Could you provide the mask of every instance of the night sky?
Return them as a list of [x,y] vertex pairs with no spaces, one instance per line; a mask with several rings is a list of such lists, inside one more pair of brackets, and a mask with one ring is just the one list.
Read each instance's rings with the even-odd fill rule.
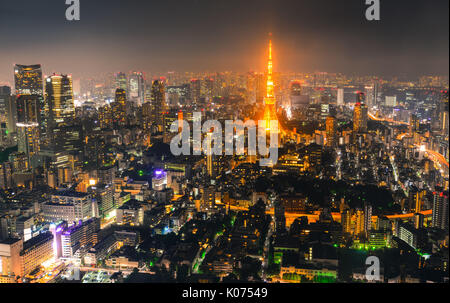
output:
[[0,0],[0,83],[13,82],[13,64],[42,64],[45,75],[54,72],[71,74],[75,77],[86,77],[108,72],[137,70],[154,73],[169,71],[235,71],[264,70],[268,33],[273,32],[274,52],[274,70],[305,72],[321,71],[381,75],[379,76],[405,75],[410,78],[425,74],[449,75],[449,0],[381,0],[381,21],[365,21],[365,0],[141,0],[81,0],[81,21],[65,21],[66,0]]

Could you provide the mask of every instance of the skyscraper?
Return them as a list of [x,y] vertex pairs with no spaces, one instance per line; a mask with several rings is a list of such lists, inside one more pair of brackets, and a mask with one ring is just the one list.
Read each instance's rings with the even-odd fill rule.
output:
[[39,128],[41,115],[40,112],[41,97],[37,95],[18,95],[16,100],[17,108],[17,118],[18,146],[18,151],[26,154],[28,159],[28,163],[30,163],[31,157],[39,151],[40,139],[40,133]]
[[112,119],[114,124],[122,126],[126,124],[126,104],[127,102],[126,91],[122,89],[118,88],[115,92],[115,101],[111,104],[112,114]]
[[69,75],[60,75],[54,74],[46,78],[45,83],[45,103],[41,110],[41,144],[55,147],[55,133],[60,133],[58,129],[71,125],[75,116],[75,112],[73,92],[73,86],[72,77]]
[[328,116],[326,119],[326,139],[327,137],[326,145],[329,147],[333,147],[335,146],[337,142],[336,137],[336,118],[333,116]]
[[192,105],[195,109],[199,104],[201,95],[201,81],[198,79],[191,79],[190,86],[190,96],[192,104]]
[[207,148],[206,152],[207,172],[209,177],[212,178],[214,177],[214,171],[213,167],[214,163],[213,164],[213,159],[212,142],[212,134],[213,133],[209,132],[207,134]]
[[436,190],[433,194],[432,222],[432,226],[438,228],[449,231],[449,196],[448,191],[444,192],[441,188],[436,188]]
[[286,232],[286,225],[285,208],[282,201],[280,199],[276,199],[274,203],[274,212],[276,228],[275,230],[277,234],[282,234]]
[[343,88],[339,88],[337,92],[337,105],[340,106],[344,105],[344,90]]
[[0,86],[0,145],[8,138],[10,134],[16,131],[16,122],[17,116],[16,105],[13,101],[13,97],[11,95],[11,88],[7,86]]
[[17,119],[18,145],[18,151],[26,154],[28,160],[28,164],[30,164],[31,157],[39,151],[40,139],[40,128],[42,111],[44,103],[43,100],[43,92],[42,71],[40,65],[15,65],[14,69],[16,98]]
[[155,124],[158,128],[159,131],[163,131],[164,125],[164,113],[166,109],[165,102],[165,87],[163,82],[159,80],[155,80],[152,85],[152,101],[151,99],[152,107],[152,119]]
[[141,72],[132,72],[130,76],[129,77],[128,84],[129,82],[128,89],[128,97],[129,101],[134,102],[135,105],[138,106],[142,105],[145,101],[145,83],[143,75]]
[[35,65],[18,65],[18,64],[14,66],[15,84],[16,95],[38,95],[43,96],[43,82],[41,65],[37,64]]
[[122,89],[126,91],[127,89],[127,77],[125,73],[120,72],[116,74],[115,75],[115,86],[116,90],[118,88]]
[[366,132],[367,130],[368,110],[364,103],[362,103],[364,100],[364,94],[362,93],[358,93],[357,96],[357,101],[354,108],[353,121],[353,131],[356,133]]
[[441,93],[441,98],[439,106],[439,121],[440,129],[443,135],[448,135],[449,131],[449,95],[448,90],[443,90]]
[[366,203],[364,206],[364,233],[367,239],[369,239],[371,228],[372,230],[372,207],[370,204]]
[[409,127],[409,131],[411,136],[414,132],[418,132],[420,128],[420,122],[418,116],[414,114],[411,114],[410,118]]
[[349,234],[352,233],[351,222],[352,217],[352,213],[351,210],[347,209],[344,209],[341,214],[341,219],[342,231]]

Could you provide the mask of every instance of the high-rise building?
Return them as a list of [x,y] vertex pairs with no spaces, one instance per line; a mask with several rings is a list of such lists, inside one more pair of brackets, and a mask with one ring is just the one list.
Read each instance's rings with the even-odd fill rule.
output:
[[163,131],[164,125],[164,117],[166,109],[165,98],[165,87],[163,82],[159,80],[155,80],[152,85],[152,101],[151,99],[152,107],[152,120],[158,128],[159,131]]
[[432,222],[432,226],[438,228],[445,230],[448,232],[449,228],[449,196],[448,191],[444,192],[441,188],[436,188],[436,190],[433,194]]
[[19,152],[22,152],[26,154],[30,164],[31,157],[39,151],[41,130],[39,129],[42,123],[41,116],[43,112],[43,108],[44,104],[43,99],[43,90],[42,71],[40,65],[15,65],[14,69],[16,98],[17,120],[16,124],[18,136],[18,144]]
[[370,204],[366,203],[364,206],[364,233],[367,239],[369,239],[371,228],[372,230],[372,207]]
[[23,239],[16,239],[8,238],[0,242],[0,283],[14,283],[17,276],[23,276],[20,253],[23,248]]
[[142,106],[142,128],[145,130],[151,130],[153,114],[152,113],[152,104],[149,100],[149,102],[145,102]]
[[197,79],[191,79],[190,84],[190,94],[191,102],[194,108],[199,105],[200,101],[201,93],[201,80]]
[[120,125],[122,126],[126,124],[126,116],[127,118],[126,111],[127,101],[126,92],[125,90],[118,88],[115,92],[115,100],[111,105],[112,116],[113,124]]
[[133,102],[135,106],[141,106],[145,101],[145,83],[143,75],[141,72],[132,72],[129,77],[128,82],[128,99],[132,102]]
[[440,129],[443,135],[448,135],[449,131],[449,95],[448,90],[443,90],[441,93],[441,98],[439,106],[439,121]]
[[286,232],[286,225],[285,208],[281,200],[277,199],[274,204],[274,210],[275,222],[276,226],[275,230],[277,234],[282,234]]
[[115,89],[119,88],[120,89],[127,90],[127,77],[125,73],[120,72],[115,74]]
[[214,177],[214,164],[213,157],[214,157],[212,149],[212,134],[213,133],[209,132],[207,134],[207,145],[206,156],[207,168],[207,172],[209,177],[212,178]]
[[89,192],[92,193],[94,202],[98,205],[98,209],[100,217],[105,218],[110,215],[111,212],[114,208],[114,190],[113,186],[109,185],[101,184],[96,185],[89,188]]
[[264,73],[259,73],[255,74],[255,96],[256,104],[261,105],[263,104],[264,98],[266,94],[266,81]]
[[352,217],[352,213],[350,209],[344,209],[341,214],[341,223],[343,232],[346,233],[350,234],[352,233],[351,222]]
[[353,121],[353,131],[356,133],[366,132],[367,130],[368,110],[366,106],[360,101],[364,100],[363,97],[364,93],[359,93],[357,96],[357,101],[354,108]]
[[397,106],[397,96],[385,96],[385,106],[388,107],[393,107]]
[[417,188],[413,188],[410,192],[409,195],[409,199],[407,209],[408,212],[414,212],[418,213],[422,211],[422,206],[424,203],[424,199],[426,192],[425,190],[418,190]]
[[363,210],[361,209],[357,209],[356,212],[356,221],[355,230],[355,234],[359,236],[364,235],[365,216],[365,214]]
[[7,140],[10,136],[10,134],[16,131],[16,126],[17,114],[16,105],[13,101],[13,97],[11,95],[11,88],[8,86],[0,86],[0,145]]
[[304,95],[303,96],[303,92],[300,81],[293,81],[290,86],[290,104],[292,109],[301,111],[302,109],[306,109],[309,104],[309,100],[308,96]]
[[424,224],[424,215],[420,213],[415,213],[414,216],[414,224],[416,229],[420,229],[423,228]]
[[15,95],[36,95],[43,96],[43,82],[41,65],[20,65],[16,64],[14,68],[15,82]]
[[409,132],[412,136],[412,134],[419,131],[420,127],[420,121],[418,116],[414,114],[411,114],[409,124]]
[[329,147],[333,147],[335,146],[337,142],[336,129],[336,118],[332,116],[328,116],[326,119],[326,139],[327,137],[326,145]]
[[375,95],[374,97],[375,90],[373,86],[366,86],[365,89],[365,94],[366,98],[365,102],[369,108],[373,106],[375,103]]
[[337,105],[340,106],[344,105],[344,90],[343,88],[339,88],[337,92]]
[[18,151],[27,154],[29,164],[32,156],[39,152],[40,142],[40,131],[39,127],[41,120],[40,106],[42,98],[38,95],[18,95],[16,100],[17,112],[17,122],[16,124],[18,136]]
[[76,256],[80,253],[80,249],[86,248],[86,251],[97,244],[98,240],[97,234],[100,229],[100,220],[97,218],[93,218],[86,221],[81,221],[76,225],[69,227],[62,231],[61,238],[61,247],[62,257],[67,258],[71,258]]
[[55,146],[55,130],[59,128],[71,125],[75,115],[72,78],[70,75],[60,75],[54,74],[46,78],[45,83],[45,104],[43,108],[41,128],[42,145]]

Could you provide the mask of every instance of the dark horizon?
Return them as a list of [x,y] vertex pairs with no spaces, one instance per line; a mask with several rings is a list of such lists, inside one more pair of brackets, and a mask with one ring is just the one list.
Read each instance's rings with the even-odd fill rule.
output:
[[2,43],[0,54],[0,83],[12,83],[14,64],[42,64],[44,74],[58,73],[71,74],[76,78],[89,77],[104,73],[137,70],[145,72],[186,71],[228,71],[245,72],[251,70],[263,71],[265,66],[268,33],[273,32],[274,54],[274,70],[280,72],[323,72],[390,77],[396,75],[412,79],[424,75],[439,75],[448,77],[449,69],[449,2],[445,0],[424,1],[414,0],[381,1],[381,21],[366,22],[364,15],[366,6],[363,0],[336,1],[332,0],[285,0],[279,1],[255,0],[239,1],[175,0],[159,1],[81,0],[81,20],[70,22],[65,20],[66,1],[54,0],[41,1],[17,0],[0,3],[0,32]]

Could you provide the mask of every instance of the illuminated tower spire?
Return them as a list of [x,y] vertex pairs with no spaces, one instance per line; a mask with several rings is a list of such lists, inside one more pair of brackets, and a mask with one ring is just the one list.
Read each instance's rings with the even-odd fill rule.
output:
[[268,60],[267,75],[266,96],[265,100],[265,104],[274,104],[275,102],[274,94],[274,90],[273,75],[272,77],[273,71],[272,50],[272,43],[270,39],[269,44],[269,55]]
[[274,83],[273,80],[273,72],[272,49],[272,42],[273,41],[269,40],[269,52],[267,68],[267,75],[266,92],[266,96],[264,99],[265,108],[264,111],[264,118],[266,126],[266,130],[269,130],[270,121],[278,120],[275,109]]

